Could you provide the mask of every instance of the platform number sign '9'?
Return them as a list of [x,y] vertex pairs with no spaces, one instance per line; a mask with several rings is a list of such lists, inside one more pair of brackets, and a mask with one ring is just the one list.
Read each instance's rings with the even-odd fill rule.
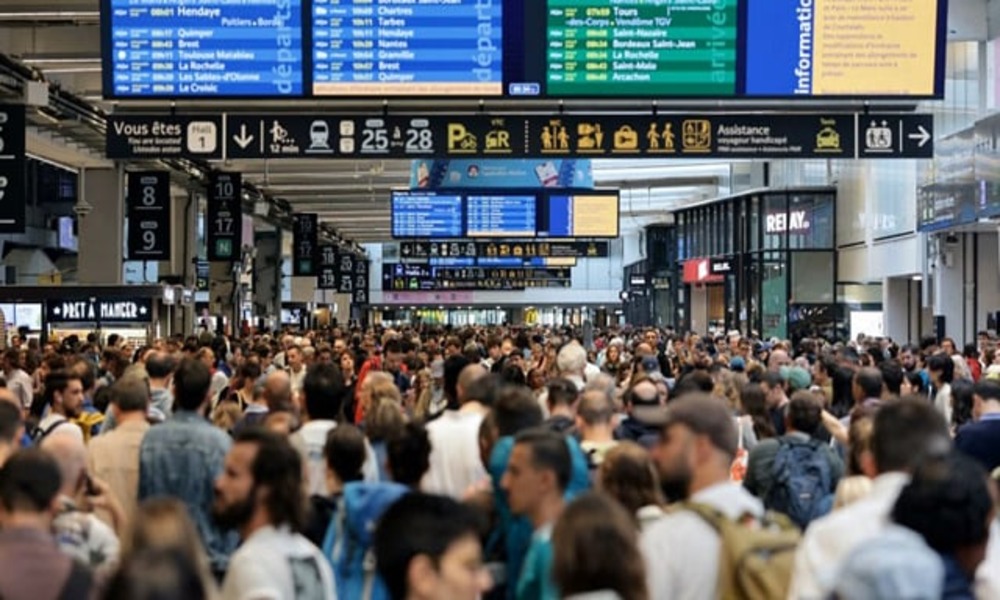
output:
[[242,246],[242,234],[241,175],[236,173],[213,173],[210,178],[208,188],[207,248],[208,260],[214,262],[233,262],[240,257]]
[[171,240],[172,240],[170,210],[171,202],[169,172],[151,171],[149,172],[130,172],[127,176],[128,234],[128,255],[130,260],[145,261],[170,260]]

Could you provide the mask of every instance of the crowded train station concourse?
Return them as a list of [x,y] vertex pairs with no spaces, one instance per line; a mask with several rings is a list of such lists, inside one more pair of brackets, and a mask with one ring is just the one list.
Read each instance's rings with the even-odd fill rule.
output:
[[1000,0],[0,0],[0,600],[1000,600]]

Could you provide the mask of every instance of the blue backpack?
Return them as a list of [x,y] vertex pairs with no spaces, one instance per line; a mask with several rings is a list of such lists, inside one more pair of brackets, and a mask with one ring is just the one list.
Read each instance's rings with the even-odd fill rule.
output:
[[806,528],[810,522],[829,513],[833,505],[832,478],[831,467],[822,443],[816,440],[801,441],[784,438],[779,441],[780,445],[774,460],[772,470],[774,481],[763,502],[768,509],[785,514],[802,529]]
[[363,600],[389,600],[389,595],[382,580],[377,576],[373,544],[373,535],[378,521],[386,510],[401,497],[410,491],[408,487],[391,482],[375,483],[353,482],[347,484],[334,516],[327,529],[321,550],[331,564],[335,576],[337,598]]

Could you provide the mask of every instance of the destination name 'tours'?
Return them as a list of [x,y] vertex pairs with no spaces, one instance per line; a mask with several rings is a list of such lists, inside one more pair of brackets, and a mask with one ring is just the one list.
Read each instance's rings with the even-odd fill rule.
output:
[[102,302],[95,304],[84,301],[80,302],[61,302],[54,311],[58,317],[68,320],[87,320],[94,321],[98,319],[107,321],[122,320],[134,320],[146,315],[147,311],[145,307],[141,307],[134,302],[129,301],[113,302]]

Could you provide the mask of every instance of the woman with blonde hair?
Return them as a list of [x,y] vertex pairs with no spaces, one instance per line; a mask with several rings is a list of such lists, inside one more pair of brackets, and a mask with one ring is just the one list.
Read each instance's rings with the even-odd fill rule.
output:
[[197,570],[206,593],[205,598],[215,598],[217,594],[216,584],[212,577],[208,557],[201,543],[199,534],[183,503],[175,498],[162,497],[149,499],[141,504],[129,532],[122,540],[122,550],[123,564],[127,564],[131,558],[145,552],[168,552],[177,554]]
[[552,576],[564,599],[647,600],[649,596],[646,585],[645,566],[638,547],[638,530],[626,510],[613,499],[599,493],[589,493],[579,497],[566,508],[553,528],[552,541],[553,555]]
[[406,423],[401,395],[393,379],[388,373],[374,372],[368,375],[362,385],[361,397],[365,418],[362,428],[371,445],[377,460],[378,471],[380,480],[386,480],[387,452],[386,441],[402,430]]

